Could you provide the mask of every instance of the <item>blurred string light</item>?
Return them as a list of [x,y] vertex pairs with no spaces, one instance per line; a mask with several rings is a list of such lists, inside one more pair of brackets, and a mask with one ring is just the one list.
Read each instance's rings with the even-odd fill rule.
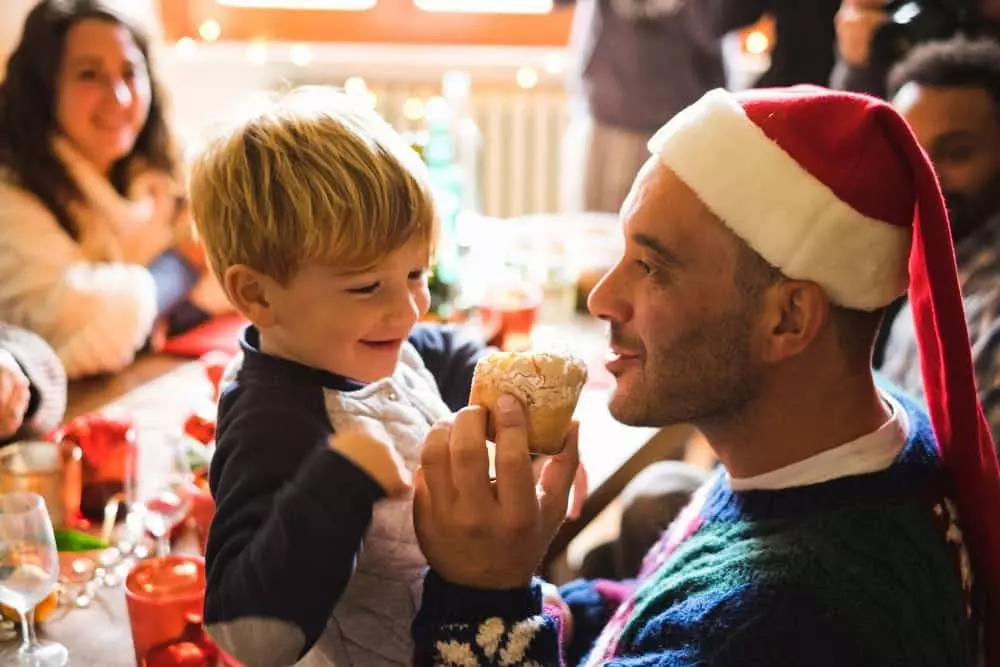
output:
[[251,41],[246,48],[246,56],[248,61],[254,65],[262,65],[266,64],[269,58],[269,53],[268,46],[265,40],[258,38]]
[[369,91],[366,81],[361,77],[353,76],[346,79],[343,87],[346,94],[353,97],[363,97]]
[[293,65],[304,67],[312,62],[312,53],[310,47],[306,44],[295,44],[290,47],[289,53],[289,57]]
[[410,97],[403,103],[403,113],[406,118],[411,121],[418,121],[422,120],[425,114],[425,105],[422,99],[415,97]]
[[758,30],[754,30],[747,35],[744,41],[744,47],[747,53],[754,55],[761,55],[767,52],[770,46],[770,42],[766,34]]
[[182,59],[191,59],[195,57],[198,49],[197,43],[192,37],[181,37],[175,44],[175,51]]
[[564,71],[565,65],[565,60],[562,54],[553,53],[548,55],[545,59],[544,66],[545,71],[550,75],[555,76],[560,74]]
[[221,35],[221,25],[216,19],[208,19],[201,24],[198,29],[199,34],[203,40],[210,42],[217,41]]
[[377,104],[377,97],[375,93],[368,88],[367,84],[363,78],[358,76],[354,76],[346,79],[343,87],[345,94],[364,102],[372,108],[375,108]]
[[532,67],[525,66],[518,69],[515,76],[516,82],[521,88],[528,89],[534,88],[539,83],[539,74],[537,70]]

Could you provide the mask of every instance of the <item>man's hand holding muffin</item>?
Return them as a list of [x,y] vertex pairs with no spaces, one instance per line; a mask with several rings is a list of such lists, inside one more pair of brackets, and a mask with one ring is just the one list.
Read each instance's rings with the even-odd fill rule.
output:
[[[420,468],[415,477],[414,521],[419,542],[431,568],[447,582],[476,588],[500,590],[523,587],[530,582],[566,512],[570,491],[578,472],[577,427],[562,400],[549,403],[538,391],[558,378],[545,372],[556,368],[566,386],[577,386],[571,403],[574,409],[587,372],[577,361],[563,358],[549,366],[533,355],[518,355],[517,360],[499,353],[480,362],[473,385],[471,402],[486,405],[471,405],[457,413],[452,422],[435,425],[427,439]],[[558,452],[547,459],[536,481],[531,457],[532,449]],[[496,478],[491,480],[486,442],[489,435],[496,444],[495,466]],[[554,404],[564,423],[539,428],[549,421],[540,417]],[[491,394],[495,385],[505,386],[503,393]],[[491,368],[501,369],[495,374],[488,372]]]

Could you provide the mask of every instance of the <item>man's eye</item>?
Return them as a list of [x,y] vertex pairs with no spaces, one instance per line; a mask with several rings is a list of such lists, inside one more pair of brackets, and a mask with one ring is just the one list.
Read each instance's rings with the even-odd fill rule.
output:
[[642,260],[635,260],[634,263],[640,270],[648,275],[654,274],[654,270],[649,264]]

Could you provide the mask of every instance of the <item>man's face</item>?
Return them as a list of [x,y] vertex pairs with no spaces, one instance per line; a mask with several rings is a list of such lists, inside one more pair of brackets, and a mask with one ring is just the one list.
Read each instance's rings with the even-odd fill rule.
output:
[[959,241],[1000,210],[1000,111],[986,90],[974,86],[948,87],[929,86],[911,82],[903,86],[893,99],[893,104],[912,126],[918,140],[932,159],[947,202],[955,239]]
[[589,297],[589,311],[610,323],[612,354],[607,366],[616,379],[616,389],[610,401],[611,412],[620,422],[633,425],[662,426],[683,422],[694,422],[731,415],[754,394],[760,371],[752,356],[751,343],[755,321],[754,304],[744,296],[735,281],[737,241],[672,171],[653,158],[643,167],[622,210],[625,251],[621,261],[604,276]]

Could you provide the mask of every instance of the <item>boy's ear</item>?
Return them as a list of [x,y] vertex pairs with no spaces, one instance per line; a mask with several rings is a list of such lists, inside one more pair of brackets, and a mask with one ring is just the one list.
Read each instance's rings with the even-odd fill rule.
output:
[[258,327],[267,327],[275,324],[275,314],[272,306],[273,292],[277,286],[270,278],[244,265],[233,265],[226,270],[223,279],[223,287],[234,307],[245,317]]

